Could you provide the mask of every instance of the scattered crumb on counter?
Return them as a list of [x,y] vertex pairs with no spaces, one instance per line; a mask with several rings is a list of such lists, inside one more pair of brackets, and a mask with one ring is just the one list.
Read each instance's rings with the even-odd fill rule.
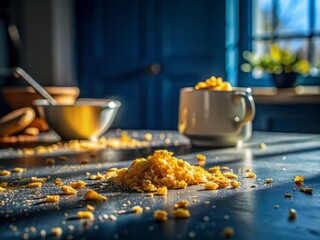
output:
[[161,187],[160,186],[157,190],[157,195],[167,195],[167,187],[165,186]]
[[292,198],[293,196],[293,195],[289,193],[286,193],[284,194],[285,198]]
[[312,194],[313,190],[312,188],[306,187],[301,187],[300,190],[302,192]]
[[33,183],[35,183],[40,182],[38,183],[43,183],[47,181],[47,178],[41,178],[35,177],[31,177],[31,182]]
[[87,210],[92,212],[93,211],[95,210],[95,207],[91,206],[93,205],[87,204],[86,207]]
[[294,183],[295,181],[295,184],[299,185],[303,185],[304,181],[304,177],[301,175],[297,175],[299,176],[295,176]]
[[96,175],[92,175],[88,178],[91,180],[99,180],[100,181],[105,180],[106,177],[100,174],[100,173],[99,171]]
[[172,215],[176,218],[189,218],[190,216],[190,211],[187,209],[182,208],[178,208],[172,211]]
[[101,195],[95,191],[91,189],[90,189],[85,193],[84,200],[102,201],[107,201],[107,197]]
[[143,212],[143,208],[140,206],[134,206],[134,208],[133,206],[131,210],[135,213],[142,213]]
[[56,237],[60,237],[63,233],[63,231],[61,227],[55,227],[51,228],[51,234]]
[[219,188],[219,185],[214,182],[210,181],[209,181],[205,183],[205,190],[215,190]]
[[234,188],[240,188],[241,186],[241,182],[240,181],[232,180],[231,181],[231,186]]
[[256,174],[254,173],[248,173],[246,176],[249,178],[256,178]]
[[234,234],[234,228],[232,227],[226,227],[223,229],[223,233],[224,237],[229,238],[231,238]]
[[82,218],[87,219],[94,220],[94,216],[92,212],[88,211],[80,211],[77,213],[77,217],[81,219],[84,219]]
[[273,179],[271,178],[266,178],[265,183],[269,184],[273,182]]
[[7,176],[11,175],[11,172],[6,170],[2,170],[4,171],[0,171],[0,176]]
[[45,202],[50,203],[59,202],[59,195],[47,195],[45,199]]
[[72,195],[77,194],[77,190],[70,186],[66,185],[65,185],[61,187],[61,191],[62,190],[64,194],[68,195]]
[[289,215],[289,219],[291,220],[295,220],[297,216],[297,213],[295,209],[291,208],[288,213]]
[[17,167],[13,169],[12,172],[19,173],[25,172],[23,171],[26,169],[23,168]]
[[28,183],[27,186],[29,188],[37,188],[42,187],[42,182],[30,182],[32,183]]
[[76,182],[72,182],[71,181],[70,186],[75,189],[80,189],[85,187],[87,183],[83,181],[79,180]]
[[174,206],[176,208],[183,208],[188,206],[189,204],[188,200],[182,200],[180,201],[175,203]]
[[143,140],[150,141],[151,141],[153,137],[151,133],[146,133],[147,134],[144,134],[143,138],[145,139]]
[[162,222],[167,221],[168,217],[168,212],[165,210],[155,210],[153,215],[154,219],[156,219],[158,221]]

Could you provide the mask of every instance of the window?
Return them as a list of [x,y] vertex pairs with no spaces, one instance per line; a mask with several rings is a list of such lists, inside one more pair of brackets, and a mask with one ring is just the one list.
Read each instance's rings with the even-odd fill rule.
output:
[[[241,29],[239,51],[250,50],[258,54],[266,53],[270,48],[271,44],[276,44],[283,48],[285,48],[297,53],[311,63],[310,76],[318,76],[315,84],[320,84],[319,76],[320,76],[320,0],[244,0],[240,2],[240,31]],[[240,73],[239,85],[260,86],[273,85],[269,77],[265,75],[261,76],[251,76],[251,74]],[[240,63],[244,61],[240,58]],[[259,80],[254,78],[263,78]]]

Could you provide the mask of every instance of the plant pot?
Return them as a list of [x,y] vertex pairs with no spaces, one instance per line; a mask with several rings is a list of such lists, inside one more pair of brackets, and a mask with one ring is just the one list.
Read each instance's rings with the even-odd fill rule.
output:
[[287,72],[283,72],[279,74],[273,74],[272,77],[276,87],[279,88],[290,88],[295,86],[297,82],[297,79],[298,75],[296,72],[292,72],[286,73]]

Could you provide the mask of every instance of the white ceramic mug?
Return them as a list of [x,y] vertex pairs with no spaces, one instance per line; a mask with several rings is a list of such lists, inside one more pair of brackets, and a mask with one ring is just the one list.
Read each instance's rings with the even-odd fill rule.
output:
[[241,141],[247,140],[251,137],[252,129],[251,121],[253,120],[255,113],[255,107],[250,88],[234,88],[230,91],[195,90],[192,88],[184,88],[180,90],[179,113],[179,119],[178,128],[179,132],[189,137],[194,145],[202,146],[219,147],[234,146]]

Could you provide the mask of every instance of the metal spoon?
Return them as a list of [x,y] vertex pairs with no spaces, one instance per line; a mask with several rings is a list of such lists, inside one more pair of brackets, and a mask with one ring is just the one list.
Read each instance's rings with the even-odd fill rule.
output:
[[14,76],[17,78],[21,77],[31,85],[38,93],[48,101],[50,105],[57,105],[57,103],[55,99],[39,84],[27,73],[22,69],[22,68],[18,67],[14,69]]

